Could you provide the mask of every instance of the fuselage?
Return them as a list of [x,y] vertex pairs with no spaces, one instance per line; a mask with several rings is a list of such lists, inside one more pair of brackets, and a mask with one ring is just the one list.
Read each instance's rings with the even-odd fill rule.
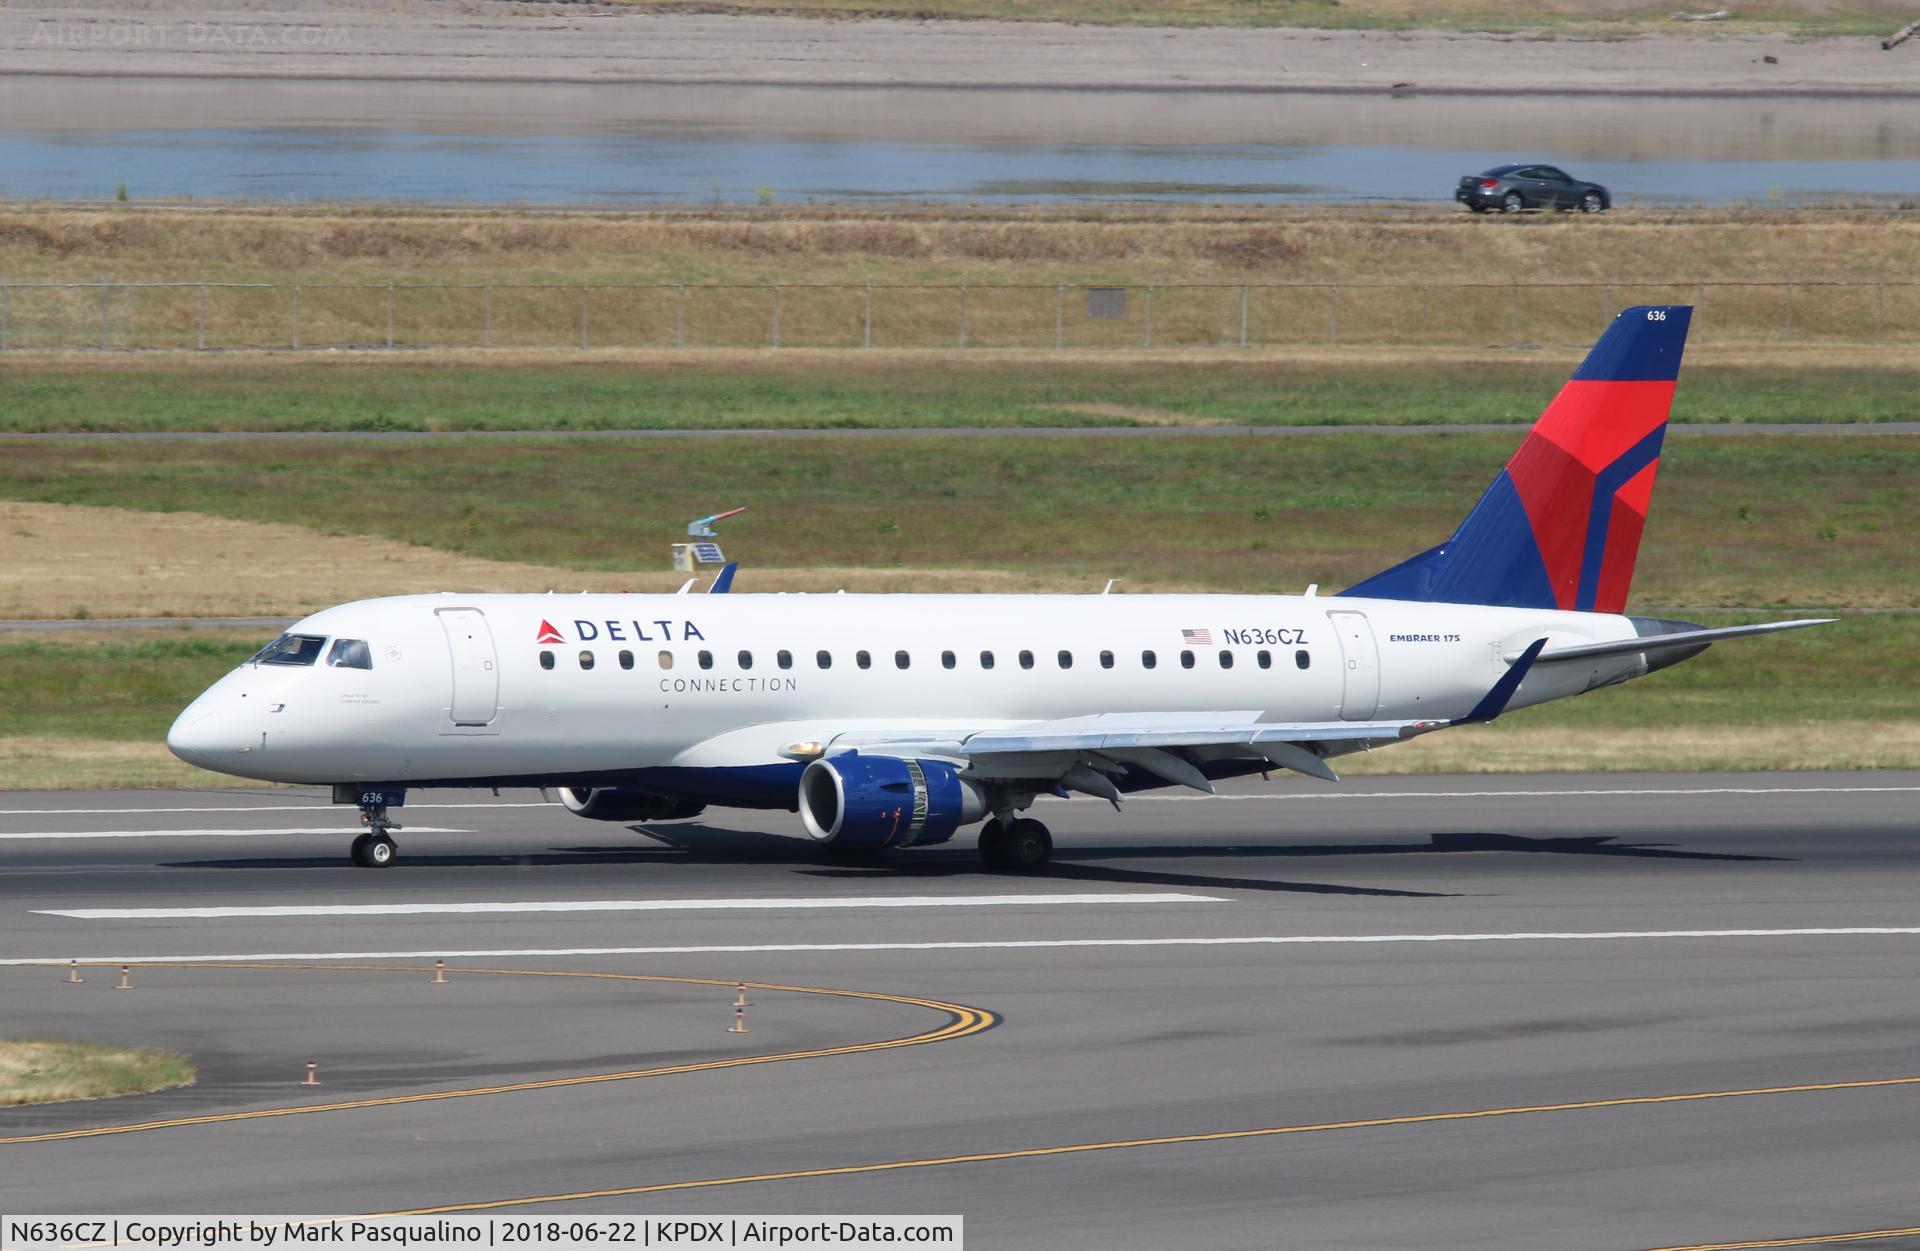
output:
[[[1635,638],[1636,624],[1624,615],[1313,596],[1137,595],[1023,596],[831,595],[442,595],[383,598],[329,608],[291,626],[280,654],[241,665],[182,712],[168,739],[181,757],[216,771],[279,782],[419,785],[611,785],[626,781],[740,806],[791,806],[798,767],[787,748],[863,732],[974,731],[1111,712],[1253,711],[1263,721],[1442,719],[1466,714],[1526,644],[1544,636],[1554,645]],[[1509,707],[1527,706],[1640,675],[1647,662],[1637,654],[1530,673]]]

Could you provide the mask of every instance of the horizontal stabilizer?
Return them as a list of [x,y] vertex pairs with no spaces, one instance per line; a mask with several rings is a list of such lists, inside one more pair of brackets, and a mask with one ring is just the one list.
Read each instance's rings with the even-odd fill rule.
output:
[[[1558,648],[1542,652],[1537,658],[1538,663],[1596,658],[1683,648],[1701,648],[1714,642],[1761,635],[1831,623],[1834,619],[1805,619],[1791,621],[1717,628],[1705,628],[1652,635],[1628,639]],[[1515,653],[1507,658],[1514,661],[1521,653]]]

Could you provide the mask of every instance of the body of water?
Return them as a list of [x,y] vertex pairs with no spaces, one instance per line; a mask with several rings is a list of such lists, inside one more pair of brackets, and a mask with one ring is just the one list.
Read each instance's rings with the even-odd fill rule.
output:
[[1620,202],[1700,204],[1920,198],[1920,110],[1911,101],[1616,98],[1523,101],[1457,96],[1360,97],[1187,93],[428,84],[255,83],[39,79],[0,87],[0,194],[16,197],[106,198],[123,184],[134,197],[652,204],[921,200],[991,204],[1124,198],[1234,202],[1415,202],[1449,198],[1458,176],[1511,160],[1548,160],[1611,188]]

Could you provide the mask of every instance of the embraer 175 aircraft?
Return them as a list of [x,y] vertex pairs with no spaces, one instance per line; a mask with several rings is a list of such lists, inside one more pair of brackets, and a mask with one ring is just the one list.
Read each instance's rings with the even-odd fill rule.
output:
[[1131,790],[1176,784],[1211,793],[1213,780],[1281,768],[1335,782],[1331,759],[1639,677],[1697,654],[1716,641],[1819,623],[1805,620],[1718,629],[1623,614],[1692,308],[1632,307],[1619,315],[1450,539],[1337,595],[968,596],[808,594],[403,596],[351,603],[310,615],[191,703],[167,736],[173,753],[208,770],[287,783],[333,784],[335,802],[358,804],[366,830],[352,844],[355,863],[383,867],[396,856],[390,812],[412,787],[555,787],[577,815],[626,823],[692,817],[708,805],[793,810],[818,842],[853,852],[939,844],[978,820],[980,854],[993,868],[1030,869],[1049,859],[1051,834],[1024,813],[1040,795],[1092,794],[1116,803]]

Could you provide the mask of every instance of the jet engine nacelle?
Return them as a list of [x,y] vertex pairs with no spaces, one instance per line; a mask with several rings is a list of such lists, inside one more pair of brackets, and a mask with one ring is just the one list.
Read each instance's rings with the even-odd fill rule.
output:
[[960,777],[957,767],[947,762],[849,754],[814,760],[803,772],[799,786],[799,809],[806,828],[813,839],[839,847],[871,849],[928,845],[948,840],[959,826],[981,819],[987,812],[986,795],[977,784]]
[[634,789],[561,787],[559,793],[564,806],[575,815],[591,819],[626,823],[680,819],[695,816],[704,810],[706,804]]

